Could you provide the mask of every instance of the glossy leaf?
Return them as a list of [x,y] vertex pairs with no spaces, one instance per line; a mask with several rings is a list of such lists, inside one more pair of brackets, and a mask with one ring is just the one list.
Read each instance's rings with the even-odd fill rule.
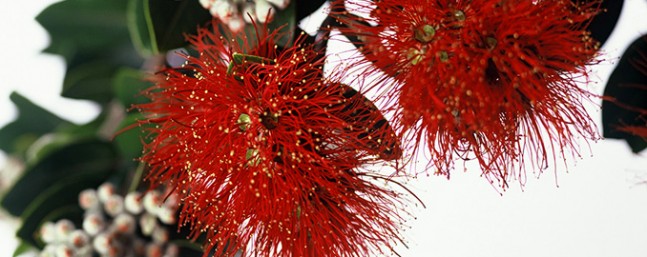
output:
[[[36,163],[27,168],[22,176],[6,194],[2,200],[2,207],[6,209],[10,214],[18,216],[24,216],[29,205],[39,197],[44,197],[40,194],[49,190],[56,186],[62,181],[69,181],[73,180],[87,188],[99,185],[101,182],[105,181],[108,176],[113,173],[116,161],[116,154],[111,144],[97,139],[84,140],[62,147],[46,156]],[[65,199],[54,198],[47,201],[65,201]],[[66,190],[73,190],[69,188]]]
[[587,29],[591,32],[591,36],[598,41],[603,45],[607,40],[613,31],[618,21],[622,8],[624,4],[624,0],[604,0],[600,6],[601,12],[593,18]]
[[140,93],[151,86],[152,86],[152,82],[146,81],[145,75],[139,70],[127,68],[122,68],[117,73],[113,81],[113,88],[115,96],[125,108],[130,108],[134,104],[140,104],[149,102],[148,98],[147,98]]
[[76,56],[112,48],[129,41],[126,26],[126,18],[125,14],[126,4],[126,0],[113,0],[109,1],[97,0],[66,0],[51,5],[39,14],[36,19],[48,32],[51,38],[50,46],[44,52],[63,55],[68,62],[72,61]]
[[206,25],[212,18],[208,11],[202,7],[198,1],[188,0],[173,1],[169,0],[130,0],[128,6],[128,23],[131,34],[140,52],[148,55],[155,54],[184,46],[186,45],[185,35],[190,34],[195,34],[198,27]]
[[609,101],[604,101],[602,107],[602,115],[603,135],[608,138],[624,139],[635,153],[647,149],[647,141],[640,136],[634,135],[622,130],[623,127],[632,126],[644,127],[647,126],[647,116],[640,114],[647,112],[647,36],[643,36],[632,43],[624,53],[610,77],[608,83],[605,88],[604,95]]
[[23,155],[28,147],[36,140],[44,134],[52,132],[58,128],[71,125],[70,123],[37,105],[18,93],[15,92],[10,95],[10,100],[14,103],[18,110],[18,115],[17,119],[0,129],[0,149],[8,153]]
[[93,62],[84,63],[69,69],[68,70],[64,79],[62,95],[69,98],[80,99],[88,99],[103,103],[109,102],[112,98],[112,86],[113,76],[117,69],[117,65],[102,60],[98,60]]
[[95,0],[68,0],[51,5],[38,15],[37,19],[50,35],[52,40],[45,52],[62,55],[66,60],[67,68],[61,95],[69,98],[93,100],[102,103],[106,103],[112,99],[112,78],[119,66],[139,67],[143,61],[133,48],[128,32],[126,18],[126,8],[127,0],[115,0],[111,1]]
[[121,156],[125,159],[130,161],[134,161],[141,156],[143,148],[144,133],[142,127],[137,125],[137,121],[143,119],[143,115],[136,113],[127,116],[121,123],[118,130],[121,131],[115,135],[114,142]]
[[22,240],[14,251],[12,255],[12,257],[17,257],[33,249],[33,246],[23,241]]

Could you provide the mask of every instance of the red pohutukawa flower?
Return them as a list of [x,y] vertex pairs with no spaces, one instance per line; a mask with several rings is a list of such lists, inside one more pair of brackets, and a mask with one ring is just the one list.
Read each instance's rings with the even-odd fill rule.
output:
[[150,166],[149,180],[156,185],[163,184],[176,188],[182,197],[181,221],[192,228],[195,238],[206,233],[205,256],[213,251],[231,256],[242,250],[244,256],[370,256],[392,247],[399,238],[398,229],[402,223],[400,194],[377,185],[374,179],[385,178],[366,169],[364,165],[400,158],[400,150],[390,127],[371,103],[354,90],[331,79],[324,79],[322,73],[323,61],[312,48],[299,40],[292,46],[282,49],[274,44],[276,33],[258,35],[257,47],[243,38],[234,38],[206,29],[200,29],[197,36],[189,38],[201,56],[188,58],[183,68],[168,69],[155,78],[156,85],[146,92],[153,102],[137,106],[146,117],[141,124],[156,124],[151,130],[152,141],[146,145],[142,160]]
[[584,29],[588,20],[596,14],[599,1],[539,0],[382,0],[366,2],[352,1],[364,15],[355,16],[344,11],[336,15],[347,26],[341,32],[362,41],[359,49],[365,57],[362,67],[374,74],[381,72],[376,88],[387,89],[384,93],[390,100],[397,99],[395,124],[399,124],[408,142],[425,140],[431,152],[430,164],[438,168],[437,173],[448,176],[456,159],[477,159],[486,178],[491,182],[505,188],[509,179],[516,176],[523,183],[525,165],[530,164],[544,168],[549,159],[557,157],[550,150],[570,149],[577,154],[574,137],[596,138],[597,134],[582,104],[591,94],[575,84],[578,79],[587,79],[585,65],[593,62],[598,45]]

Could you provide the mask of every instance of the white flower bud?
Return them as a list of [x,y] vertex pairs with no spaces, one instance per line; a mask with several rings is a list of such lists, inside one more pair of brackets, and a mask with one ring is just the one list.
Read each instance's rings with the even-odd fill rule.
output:
[[148,213],[152,214],[157,215],[158,212],[163,202],[162,196],[160,192],[156,191],[150,191],[145,194],[143,201],[144,208]]
[[241,16],[237,14],[233,15],[232,15],[227,24],[232,32],[239,32],[243,30],[245,25],[245,22]]
[[129,212],[133,214],[139,214],[142,212],[143,208],[142,198],[142,194],[138,192],[131,192],[126,195],[124,202],[125,208],[128,212]]
[[261,23],[266,23],[270,22],[273,18],[275,12],[275,8],[272,7],[267,1],[268,0],[256,0],[255,8],[256,16],[258,17],[258,21]]
[[106,255],[109,251],[109,247],[110,249],[112,245],[112,242],[114,239],[112,235],[108,233],[99,233],[94,239],[92,244],[96,252],[102,255]]
[[257,20],[257,18],[254,6],[253,4],[248,4],[243,7],[243,11],[242,15],[244,20],[248,23],[252,23],[253,20]]
[[163,255],[163,250],[161,244],[151,243],[147,245],[146,250],[146,257],[162,257]]
[[88,189],[81,191],[79,195],[79,204],[81,208],[85,210],[94,209],[98,209],[100,206],[99,198],[96,190],[92,189]]
[[56,231],[57,239],[60,241],[66,241],[69,236],[75,229],[74,225],[71,221],[66,219],[62,219],[62,220],[57,221],[55,225],[56,227]]
[[56,244],[47,244],[44,248],[39,254],[40,257],[56,257],[56,252],[58,245]]
[[135,230],[136,226],[135,219],[132,215],[125,213],[121,213],[114,218],[113,225],[114,227],[116,232],[122,234],[133,234]]
[[75,251],[69,246],[61,244],[62,245],[58,245],[56,249],[56,253],[55,256],[58,257],[72,257],[75,255]]
[[87,245],[83,247],[76,250],[76,254],[75,257],[92,257],[93,255],[93,248],[91,244],[87,244]]
[[142,233],[147,236],[150,236],[154,229],[157,225],[157,221],[155,216],[152,214],[148,213],[144,213],[140,218],[139,223]]
[[110,196],[114,195],[116,191],[116,190],[113,184],[109,183],[105,183],[101,185],[100,185],[97,191],[98,197],[101,202],[106,202]]
[[165,228],[161,226],[156,226],[153,231],[152,234],[152,238],[154,242],[159,243],[164,243],[168,241],[169,239],[169,233],[166,228]]
[[179,255],[179,248],[177,245],[173,244],[168,244],[166,250],[164,254],[164,257],[178,257]]
[[57,241],[57,237],[56,226],[53,222],[47,222],[42,225],[40,229],[40,233],[42,241],[49,244]]
[[102,215],[98,213],[90,213],[85,216],[85,217],[82,225],[84,230],[88,233],[88,234],[93,236],[98,234],[100,232],[105,229],[105,223],[104,219]]
[[112,195],[105,201],[104,206],[104,208],[106,213],[113,217],[120,213],[124,212],[124,200],[122,196],[118,195],[114,194],[116,195]]
[[175,214],[176,214],[175,210],[167,207],[164,207],[160,208],[157,215],[161,222],[165,224],[172,224],[176,223],[176,219]]
[[88,234],[85,231],[77,229],[71,233],[68,239],[69,244],[78,249],[82,248],[86,246],[90,243],[90,238]]
[[229,19],[236,11],[235,6],[230,3],[227,1],[215,1],[217,2],[213,3],[210,9],[210,12],[213,16],[218,18],[225,23],[228,23]]
[[272,4],[278,8],[278,9],[282,10],[284,9],[289,5],[290,1],[291,0],[265,0],[268,2]]

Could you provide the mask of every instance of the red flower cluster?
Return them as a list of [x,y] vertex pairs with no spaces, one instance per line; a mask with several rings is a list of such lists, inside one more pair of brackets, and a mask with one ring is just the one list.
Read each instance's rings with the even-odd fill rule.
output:
[[275,45],[276,34],[260,34],[255,47],[245,38],[234,38],[206,29],[200,29],[198,35],[189,39],[201,55],[189,58],[182,68],[168,69],[156,78],[156,85],[146,92],[153,102],[137,106],[146,117],[140,124],[154,124],[142,160],[150,166],[148,178],[154,185],[166,185],[176,189],[183,202],[180,222],[191,227],[196,238],[204,232],[207,237],[205,256],[214,251],[231,257],[241,250],[244,256],[371,256],[391,247],[399,237],[398,229],[402,220],[398,205],[403,203],[398,193],[374,184],[373,180],[380,177],[362,167],[380,160],[400,158],[400,150],[390,127],[370,102],[345,85],[323,78],[322,72],[323,62],[312,48],[298,43],[283,50]]
[[368,18],[361,18],[345,12],[337,14],[347,27],[342,33],[359,38],[363,42],[360,50],[365,57],[362,67],[375,74],[383,71],[378,88],[387,89],[385,95],[397,105],[396,124],[400,125],[407,142],[425,141],[431,153],[431,164],[438,168],[437,173],[448,176],[456,159],[477,159],[487,180],[505,188],[509,179],[516,176],[523,182],[523,172],[526,163],[543,168],[549,160],[551,150],[570,149],[577,153],[574,136],[593,138],[598,136],[581,102],[591,94],[575,84],[577,79],[587,79],[584,65],[592,63],[598,46],[585,29],[588,20],[597,13],[598,1],[540,0],[382,0],[356,3]]

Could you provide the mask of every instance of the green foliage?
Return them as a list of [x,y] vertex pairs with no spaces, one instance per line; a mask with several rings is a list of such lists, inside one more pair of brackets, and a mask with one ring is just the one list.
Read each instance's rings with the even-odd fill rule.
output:
[[647,139],[622,130],[622,128],[628,126],[643,127],[647,126],[647,117],[643,114],[647,108],[647,70],[640,66],[641,59],[647,51],[647,36],[642,36],[634,41],[627,49],[616,66],[609,79],[604,91],[604,95],[609,101],[602,102],[602,115],[603,135],[607,138],[623,139],[627,142],[633,152],[637,153],[647,148]]
[[70,122],[64,120],[52,113],[35,104],[23,96],[15,92],[10,95],[10,100],[14,103],[18,110],[18,115],[17,119],[0,129],[0,150],[23,157],[27,149],[31,144],[44,134],[50,133],[58,128],[70,125]]
[[47,220],[51,220],[74,217],[80,212],[77,201],[79,192],[87,188],[95,188],[107,180],[114,171],[117,161],[117,155],[111,143],[97,139],[85,139],[69,144],[54,151],[44,157],[38,162],[30,165],[22,176],[4,196],[1,203],[3,208],[13,215],[20,216],[23,223],[17,234],[19,238],[32,245],[37,245],[38,243],[35,233],[42,223]]
[[152,55],[185,46],[187,43],[185,39],[185,35],[190,34],[195,34],[198,27],[206,25],[212,18],[208,11],[201,6],[198,1],[185,0],[179,1],[137,0],[129,0],[128,7],[128,23],[132,38],[139,51],[145,55]]
[[133,104],[140,104],[149,102],[148,98],[142,95],[142,91],[152,86],[152,82],[146,81],[145,75],[139,70],[127,68],[122,68],[117,73],[113,81],[113,86],[114,94],[119,102],[126,108],[130,108]]
[[67,69],[64,81],[62,95],[69,98],[93,100],[102,103],[106,103],[112,99],[112,79],[119,66],[139,67],[143,61],[132,46],[129,37],[125,13],[127,0],[113,0],[109,1],[97,0],[68,0],[51,5],[38,15],[37,20],[48,32],[51,37],[51,44],[46,48],[45,52],[62,55],[67,63]]

